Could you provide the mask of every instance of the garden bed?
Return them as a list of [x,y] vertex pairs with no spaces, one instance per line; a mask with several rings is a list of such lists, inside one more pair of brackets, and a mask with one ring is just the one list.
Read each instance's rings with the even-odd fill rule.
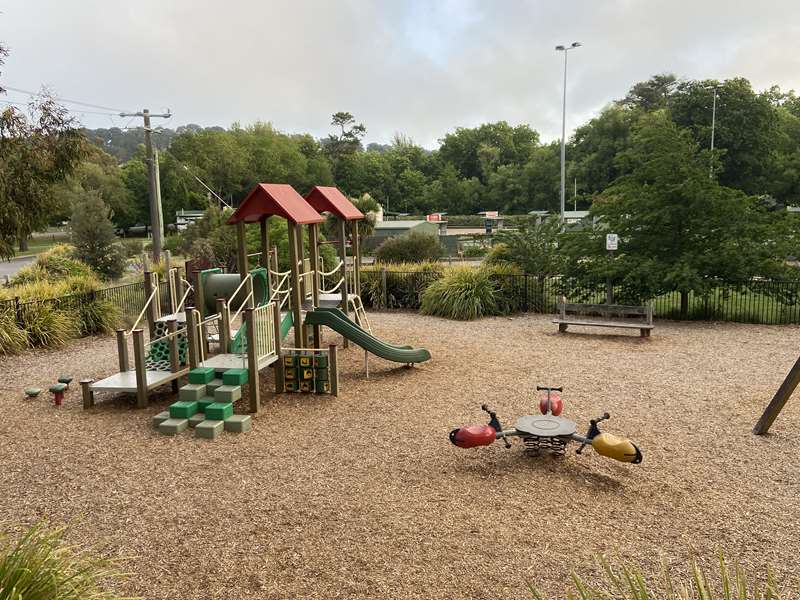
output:
[[[170,402],[168,392],[144,411],[133,410],[122,400],[102,401],[91,412],[80,409],[80,388],[73,384],[60,410],[45,399],[22,400],[25,386],[45,387],[66,370],[77,378],[102,377],[116,370],[113,338],[85,338],[58,352],[40,351],[0,359],[0,458],[0,531],[44,517],[73,525],[68,541],[101,546],[108,555],[129,557],[123,569],[133,573],[122,591],[150,598],[529,598],[526,581],[563,598],[571,570],[592,577],[595,551],[614,552],[640,560],[649,573],[659,572],[661,560],[682,569],[693,550],[711,564],[721,549],[754,572],[770,561],[783,585],[800,586],[796,533],[800,528],[800,486],[796,466],[800,448],[800,397],[791,400],[767,437],[754,437],[749,431],[798,355],[799,327],[657,321],[652,338],[577,332],[559,336],[549,315],[528,315],[460,323],[405,313],[370,313],[374,330],[384,340],[427,347],[434,359],[410,370],[371,358],[369,381],[363,377],[363,353],[355,347],[341,353],[341,396],[273,395],[264,381],[263,411],[250,433],[207,442],[188,436],[164,437],[152,431],[149,418]],[[446,435],[453,426],[486,421],[478,406],[488,401],[507,425],[532,408],[535,384],[564,385],[565,413],[583,426],[607,409],[613,416],[605,429],[628,435],[642,447],[645,462],[638,466],[615,463],[592,453],[560,459],[524,457],[518,445],[507,451],[500,444],[468,451],[451,446]]]

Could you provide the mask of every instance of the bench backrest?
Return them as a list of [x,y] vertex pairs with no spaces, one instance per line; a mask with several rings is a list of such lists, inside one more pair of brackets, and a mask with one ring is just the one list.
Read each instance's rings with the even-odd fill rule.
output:
[[592,316],[599,316],[608,319],[628,319],[632,318],[641,320],[645,323],[652,325],[653,319],[653,311],[652,306],[638,306],[607,304],[585,304],[567,303],[566,298],[561,297],[558,307],[561,318],[565,319],[567,315]]

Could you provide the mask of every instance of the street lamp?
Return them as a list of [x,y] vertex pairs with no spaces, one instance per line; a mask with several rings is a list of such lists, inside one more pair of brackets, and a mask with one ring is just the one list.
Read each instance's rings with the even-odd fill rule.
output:
[[565,204],[565,122],[566,100],[567,64],[567,57],[568,51],[578,48],[582,45],[580,42],[573,42],[570,46],[558,45],[555,48],[556,51],[562,51],[564,54],[564,81],[562,111],[562,126],[561,149],[561,174],[560,197],[560,221],[563,227],[564,222]]
[[713,158],[714,146],[715,124],[717,93],[719,86],[715,85],[709,89],[713,89],[712,116],[711,140],[710,145],[710,158],[709,177],[713,179]]

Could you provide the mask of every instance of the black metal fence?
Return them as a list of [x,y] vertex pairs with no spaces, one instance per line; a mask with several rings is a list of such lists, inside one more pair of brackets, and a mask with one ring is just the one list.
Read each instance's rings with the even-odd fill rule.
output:
[[[708,282],[706,294],[690,292],[682,296],[681,292],[673,291],[650,297],[643,297],[633,288],[621,285],[612,286],[612,301],[621,304],[652,304],[656,316],[663,319],[726,321],[766,324],[800,324],[800,281],[753,280]],[[602,304],[606,302],[608,292],[605,281],[588,282],[565,277],[544,277],[533,275],[499,275],[492,275],[496,288],[498,301],[510,312],[530,312],[550,314],[557,312],[558,301],[563,295],[570,302]],[[368,270],[361,273],[361,295],[365,306],[393,308],[420,309],[422,292],[434,281],[442,277],[441,271],[400,272],[385,270]]]

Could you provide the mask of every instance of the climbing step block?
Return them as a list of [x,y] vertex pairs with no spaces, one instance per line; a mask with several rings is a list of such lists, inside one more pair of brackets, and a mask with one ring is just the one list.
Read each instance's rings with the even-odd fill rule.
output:
[[188,419],[198,412],[198,401],[189,401],[181,400],[170,405],[169,410],[170,417],[174,419]]
[[195,433],[196,437],[208,439],[214,439],[222,433],[224,429],[224,422],[221,420],[213,420],[207,419],[199,423],[195,428]]
[[205,415],[208,420],[225,420],[233,415],[233,404],[230,402],[215,402],[206,407]]
[[170,414],[169,411],[163,411],[152,417],[152,423],[154,428],[158,429],[159,425],[163,422],[170,418]]
[[309,367],[305,367],[300,369],[300,379],[303,380],[309,380],[313,379],[314,375],[313,369]]
[[248,379],[248,369],[228,369],[223,374],[222,381],[224,386],[233,386],[246,384]]
[[287,355],[283,357],[283,363],[285,367],[293,367],[297,366],[297,357],[293,355]]
[[209,367],[201,367],[190,370],[188,376],[188,382],[191,384],[207,384],[215,379],[215,372],[213,368]]
[[326,368],[320,368],[315,370],[315,379],[318,381],[328,381],[329,378],[328,373],[328,369]]
[[194,428],[200,423],[206,420],[205,414],[199,412],[192,416],[188,420],[188,424],[189,428]]
[[299,366],[302,367],[310,367],[312,364],[312,358],[311,356],[301,355],[299,358]]
[[224,385],[214,391],[214,400],[219,403],[234,402],[241,398],[241,386],[234,386]]
[[182,419],[170,418],[165,420],[158,425],[158,431],[166,435],[176,435],[186,430],[188,426],[188,419]]
[[227,431],[237,433],[243,433],[251,430],[252,424],[252,418],[248,415],[234,415],[224,420],[224,429]]
[[197,401],[198,412],[205,413],[206,408],[211,404],[215,402],[214,398],[206,396]]
[[290,380],[292,380],[297,379],[298,375],[298,369],[293,367],[291,368],[286,368],[284,372],[285,379]]
[[317,369],[327,368],[328,364],[328,357],[325,355],[316,355],[314,358],[314,367]]
[[306,381],[300,381],[299,384],[299,391],[304,392],[309,392],[313,391],[313,383],[310,379]]
[[206,396],[213,396],[215,390],[224,385],[221,379],[216,378],[212,380],[206,384]]
[[318,393],[330,393],[330,385],[328,381],[321,381],[317,380],[315,386],[315,391]]
[[297,391],[298,387],[297,381],[293,380],[287,380],[284,385],[284,387],[285,391],[289,392],[293,392]]
[[67,390],[67,385],[63,383],[56,383],[58,384],[54,384],[49,387],[49,391],[53,393],[62,393]]
[[202,384],[190,384],[183,385],[179,390],[179,400],[184,401],[197,401],[206,395],[206,385]]

